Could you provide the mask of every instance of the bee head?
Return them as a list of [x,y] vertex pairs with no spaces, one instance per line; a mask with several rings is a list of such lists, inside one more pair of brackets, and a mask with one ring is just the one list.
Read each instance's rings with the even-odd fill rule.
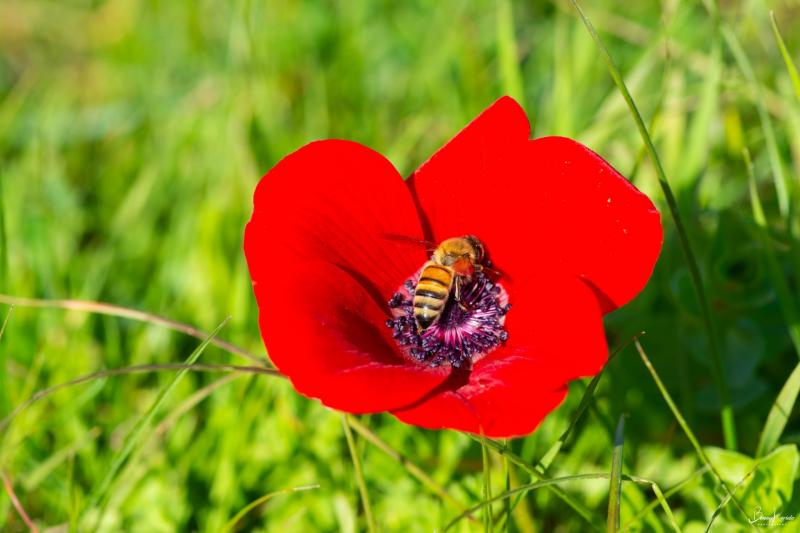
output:
[[476,258],[476,262],[480,263],[484,260],[485,256],[485,252],[484,247],[482,243],[476,236],[472,235],[467,235],[463,238],[469,242],[475,251]]

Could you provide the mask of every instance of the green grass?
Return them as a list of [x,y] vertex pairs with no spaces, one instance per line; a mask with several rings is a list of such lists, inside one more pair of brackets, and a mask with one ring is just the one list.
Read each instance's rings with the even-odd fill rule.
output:
[[[633,117],[595,42],[569,1],[268,1],[5,0],[0,5],[0,291],[23,300],[0,297],[0,316],[9,318],[0,335],[0,531],[28,531],[11,495],[38,526],[88,530],[101,514],[100,531],[365,531],[433,531],[452,523],[455,531],[583,531],[607,526],[610,479],[620,480],[613,525],[638,531],[682,531],[743,529],[755,505],[780,502],[781,514],[800,514],[796,451],[800,430],[796,412],[800,236],[800,102],[796,64],[800,63],[798,3],[736,2],[584,2],[582,6],[630,95]],[[265,357],[241,243],[256,181],[284,155],[317,138],[356,139],[386,155],[405,176],[487,105],[506,92],[523,101],[537,136],[557,134],[574,137],[601,154],[657,202],[666,230],[663,253],[647,289],[631,304],[607,317],[606,330],[612,350],[642,331],[648,368],[630,347],[621,350],[599,380],[574,383],[568,398],[531,437],[501,443],[405,426],[386,414],[352,418],[343,427],[341,415],[297,395],[286,380],[252,369]],[[232,317],[189,373],[181,363],[226,316]],[[614,454],[616,421],[625,413],[624,454]]]
[[607,521],[607,532],[612,533],[619,531],[620,525],[620,503],[621,489],[622,459],[624,451],[624,425],[625,415],[621,415],[619,419],[615,437],[612,463],[609,481],[609,491]]

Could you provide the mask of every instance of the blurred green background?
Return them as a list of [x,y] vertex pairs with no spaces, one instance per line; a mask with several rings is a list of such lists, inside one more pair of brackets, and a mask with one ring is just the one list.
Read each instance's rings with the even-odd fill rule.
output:
[[[569,3],[560,1],[384,1],[1,0],[0,7],[0,285],[4,294],[34,298],[100,300],[162,315],[209,331],[231,315],[220,337],[263,354],[241,241],[255,184],[282,156],[315,139],[335,137],[356,140],[386,155],[405,176],[490,103],[507,92],[520,99],[538,136],[556,134],[576,138],[604,156],[660,206],[667,235],[661,259],[645,293],[606,320],[609,345],[618,348],[635,332],[648,331],[641,341],[703,446],[722,447],[720,405],[712,377],[708,338],[653,164],[595,45]],[[794,62],[800,50],[800,2],[723,1],[718,12],[703,2],[606,0],[584,6],[619,66],[652,133],[689,233],[707,288],[735,413],[740,456],[710,447],[709,456],[733,485],[749,470],[768,411],[798,360],[787,326],[800,289],[797,226],[800,207],[800,105],[769,21],[772,9]],[[339,415],[297,395],[284,380],[266,376],[189,373],[179,382],[105,494],[102,519],[92,499],[134,427],[175,374],[151,372],[89,381],[54,394],[25,410],[0,432],[0,469],[30,516],[42,529],[122,531],[218,531],[246,504],[267,493],[315,483],[318,489],[277,496],[246,515],[236,526],[241,531],[357,531],[366,524]],[[636,353],[630,346],[612,362],[586,415],[555,461],[549,476],[609,471],[616,420],[626,412],[624,472],[656,481],[664,490],[690,478],[668,501],[682,530],[702,531],[724,494],[707,473],[689,477],[703,466]],[[36,391],[100,369],[183,361],[200,341],[155,325],[90,313],[16,306],[0,340],[0,418]],[[481,501],[481,447],[466,435],[410,428],[383,414],[361,420],[428,473],[464,506]],[[373,510],[382,531],[433,531],[460,512],[418,482],[404,466],[364,440],[358,441]],[[785,446],[736,492],[746,512],[800,514],[797,450]],[[537,489],[515,508],[510,531],[585,531],[592,526],[550,492]],[[511,442],[512,449],[530,463],[540,458],[566,427],[587,382],[576,382],[568,400],[532,436]],[[621,521],[636,531],[670,530],[662,510],[635,517],[654,496],[646,487],[624,484]],[[563,485],[604,523],[608,480]],[[766,215],[766,232],[753,215],[743,148],[749,149]],[[27,531],[6,491],[0,491],[0,531]],[[711,530],[734,531],[746,526],[728,505]],[[222,349],[209,347],[199,361],[248,363]],[[780,442],[799,442],[800,424],[792,415]],[[500,459],[494,461],[494,493],[504,489]],[[481,530],[480,520],[459,522],[457,530]],[[513,469],[512,484],[528,482],[525,472]],[[774,184],[780,173],[787,184],[783,199]]]

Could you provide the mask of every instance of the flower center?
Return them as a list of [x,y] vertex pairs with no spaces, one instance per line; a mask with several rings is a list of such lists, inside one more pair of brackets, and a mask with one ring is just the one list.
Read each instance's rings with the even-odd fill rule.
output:
[[456,300],[455,288],[451,289],[439,316],[426,329],[420,329],[418,319],[415,315],[414,293],[422,271],[418,271],[404,282],[388,303],[394,318],[387,320],[386,325],[393,329],[393,337],[404,352],[417,361],[434,366],[449,364],[456,368],[479,359],[507,340],[508,334],[504,328],[505,316],[511,307],[508,301],[508,295],[501,285],[491,280],[482,272],[477,272],[467,281],[454,280],[454,283],[461,283]]

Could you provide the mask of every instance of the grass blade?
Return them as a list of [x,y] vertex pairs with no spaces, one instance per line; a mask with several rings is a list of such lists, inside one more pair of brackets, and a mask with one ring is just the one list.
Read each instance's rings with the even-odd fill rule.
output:
[[4,291],[9,285],[8,278],[7,280],[9,270],[8,265],[7,238],[5,224],[5,209],[4,211],[5,199],[3,194],[2,181],[0,179],[0,291]]
[[[188,371],[188,368],[181,368],[165,388],[161,390],[153,403],[138,421],[126,438],[121,449],[116,455],[105,476],[90,499],[85,509],[89,510],[102,504],[108,491],[115,480],[118,473],[148,428],[164,401]],[[185,361],[185,365],[193,365],[219,331],[228,323],[228,317],[193,351]],[[98,525],[102,518],[102,510],[97,519]]]
[[616,430],[610,478],[607,525],[607,532],[612,533],[619,531],[620,523],[620,508],[621,486],[622,461],[624,437],[624,427],[625,415],[621,415]]
[[[491,467],[488,446],[483,442],[481,442],[483,473],[483,493],[484,501],[490,501],[492,498],[491,483]],[[484,514],[483,518],[484,522],[484,529],[486,533],[491,531],[493,522],[492,509],[491,505],[487,505],[483,508]]]
[[[743,154],[748,175],[752,212],[759,238],[764,248],[771,282],[775,288],[781,310],[787,323],[791,339],[798,357],[800,357],[800,315],[795,305],[795,300],[785,278],[767,227],[767,220],[759,196],[749,152],[745,150]],[[778,395],[769,413],[759,438],[755,457],[762,457],[775,448],[783,431],[800,392],[800,364],[798,364],[788,378]]]
[[636,476],[622,475],[621,478],[624,481],[631,481],[640,484],[649,486],[653,491],[656,498],[656,503],[662,507],[673,529],[680,533],[680,529],[677,524],[673,513],[663,493],[657,483],[651,480],[640,478]]
[[[478,511],[482,508],[501,500],[509,498],[516,495],[543,487],[556,488],[559,484],[572,481],[595,479],[610,479],[610,474],[606,473],[592,473],[588,474],[582,474],[565,476],[557,478],[541,480],[518,487],[502,493],[488,500],[483,501],[477,504],[456,517],[447,524],[443,530],[446,531],[451,528],[458,522],[470,514]],[[659,501],[665,508],[675,528],[677,527],[674,523],[674,517],[662,493],[655,482],[634,476],[622,475],[620,480],[654,487],[659,497]],[[489,438],[487,441],[492,442]]]
[[[203,340],[209,337],[208,334],[192,326],[167,318],[158,315],[103,302],[80,300],[39,299],[18,297],[4,294],[0,294],[0,303],[21,307],[44,308],[54,308],[72,310],[118,317],[163,326],[178,332]],[[238,355],[257,363],[268,366],[268,362],[264,358],[250,352],[238,346],[212,337],[211,344],[231,353]]]
[[[604,373],[614,358],[624,349],[632,343],[634,339],[645,334],[641,332],[631,338],[611,352],[603,368],[592,379],[584,391],[578,406],[572,414],[569,425],[559,438],[547,451],[538,462],[535,467],[540,473],[545,474],[556,457],[581,418],[586,409],[590,406],[593,399],[594,392],[600,381]],[[524,496],[523,492],[509,507],[513,510]],[[504,456],[504,461],[507,462],[508,458]]]
[[780,307],[788,326],[790,335],[798,357],[800,357],[800,314],[795,306],[796,298],[792,295],[772,241],[767,224],[766,216],[760,198],[749,153],[745,148],[743,155],[748,177],[751,207],[759,238],[764,248],[770,280],[776,291]]
[[[2,352],[6,349],[6,345],[0,344],[0,416],[5,416],[11,409],[11,402],[9,394],[6,357],[4,357]],[[14,310],[14,306],[12,304],[9,308],[3,321],[2,327],[0,327],[0,340],[1,340]]]
[[361,459],[352,434],[350,421],[352,416],[342,413],[342,423],[346,440],[349,450],[354,469],[354,472],[359,490],[367,524],[367,528],[370,533],[375,533],[377,532],[365,479],[363,473]]
[[[661,499],[665,500],[681,490],[692,481],[709,471],[708,465],[703,467],[694,472],[689,476],[665,492],[661,494]],[[661,500],[657,499],[644,507],[623,526],[623,530],[628,530],[648,514],[660,504]],[[674,528],[677,531],[681,531],[675,523]],[[671,518],[674,524],[674,517]]]
[[786,225],[789,238],[790,255],[795,269],[800,269],[800,242],[797,237],[797,207],[790,200],[800,192],[797,188],[791,190],[794,183],[789,181],[783,172],[774,128],[767,108],[765,95],[749,59],[735,32],[721,18],[715,0],[704,0],[704,5],[711,16],[715,19],[718,29],[726,43],[751,90],[755,103],[762,129],[773,179],[776,189],[780,213]]
[[497,0],[497,44],[501,86],[504,93],[514,98],[522,107],[526,109],[522,79],[519,63],[514,27],[514,18],[511,0]]
[[798,363],[783,386],[770,410],[758,442],[756,453],[756,457],[762,457],[770,452],[776,447],[786,425],[789,416],[793,409],[800,390],[800,363]]
[[683,430],[701,461],[711,471],[715,478],[726,494],[731,497],[738,508],[745,517],[748,515],[733,494],[731,490],[711,462],[699,443],[699,442],[667,390],[638,340],[636,340],[635,345],[640,356],[645,366],[650,373],[656,385],[665,401],[672,412],[676,420]]
[[[505,479],[505,490],[507,491],[511,490],[511,474],[510,465],[507,457],[503,457],[502,459],[504,479]],[[510,500],[506,499],[504,504],[505,520],[505,528],[507,533],[511,531],[512,506]],[[508,447],[509,443],[508,439],[506,439],[503,444]]]
[[444,527],[443,531],[447,531],[451,528],[458,522],[472,513],[479,511],[483,508],[503,499],[505,499],[520,493],[538,489],[542,487],[553,487],[561,483],[578,480],[595,479],[605,479],[610,476],[605,473],[598,473],[596,474],[584,474],[568,476],[557,478],[542,480],[521,486],[493,497],[489,500],[485,500],[468,509],[456,517]]
[[618,354],[632,343],[635,339],[644,334],[643,331],[627,341],[617,348],[609,355],[608,359],[602,369],[593,377],[582,396],[578,406],[571,416],[569,425],[559,438],[548,450],[538,463],[537,467],[542,473],[546,472],[572,432],[585,411],[589,406],[593,400],[594,393],[604,373],[614,359]]
[[770,11],[770,19],[773,32],[781,54],[792,82],[796,97],[800,101],[800,76],[778,28],[775,16],[773,11]]
[[774,129],[766,107],[764,95],[748,57],[735,34],[728,26],[721,22],[720,30],[725,41],[754,95],[756,107],[764,137],[776,190],[780,213],[786,219],[789,214],[789,198],[790,194],[781,163]]
[[[151,442],[165,435],[178,421],[182,416],[190,411],[207,398],[214,392],[223,386],[242,376],[242,373],[231,373],[215,380],[194,392],[162,419],[151,434]],[[142,450],[146,449],[143,445]]]
[[654,481],[651,485],[652,490],[653,490],[656,497],[657,501],[661,506],[665,513],[674,531],[680,533],[680,529],[676,521],[673,513],[667,502],[666,498],[658,485]]
[[0,340],[2,340],[2,338],[5,332],[7,326],[12,315],[14,310],[14,306],[12,305],[11,305],[8,310],[2,324],[2,326],[0,326]]
[[35,490],[47,477],[51,475],[56,468],[67,462],[79,451],[89,444],[96,440],[101,434],[99,427],[94,427],[63,448],[55,451],[43,462],[38,465],[21,479],[21,486],[28,492]]
[[6,492],[13,506],[28,529],[32,533],[38,533],[39,529],[31,519],[20,502],[13,488],[12,482],[4,471],[0,471],[0,475]]
[[[530,465],[506,446],[494,440],[480,436],[467,434],[472,438],[480,442],[484,443],[502,456],[507,458],[513,463],[521,468],[535,479],[542,481],[548,481],[548,479],[538,466],[536,467]],[[557,496],[568,505],[591,526],[595,529],[599,529],[597,526],[598,522],[593,512],[586,507],[581,503],[575,500],[568,494],[556,486],[546,485]],[[518,491],[524,492],[523,487],[519,487],[513,491]]]
[[250,503],[239,511],[223,528],[223,532],[227,532],[232,531],[238,522],[247,514],[257,507],[263,504],[276,496],[297,492],[317,489],[321,486],[318,484],[313,484],[311,485],[301,486],[284,489],[263,495]]
[[396,461],[402,466],[414,477],[435,494],[439,496],[442,500],[448,502],[457,509],[462,511],[466,509],[463,505],[454,498],[425,472],[418,466],[392,447],[366,426],[362,424],[355,418],[351,417],[349,421],[351,428],[372,444]]
[[9,415],[0,420],[0,431],[4,430],[13,420],[17,416],[31,405],[55,393],[67,388],[99,379],[116,376],[147,372],[174,371],[231,372],[243,372],[268,375],[278,377],[285,377],[275,370],[261,367],[224,364],[190,364],[176,363],[174,364],[149,364],[110,369],[95,372],[37,391],[24,402],[16,407]]
[[689,182],[695,183],[707,164],[710,156],[708,146],[711,141],[712,127],[720,108],[720,85],[723,69],[721,47],[718,39],[713,39],[709,60],[709,66],[704,78],[698,107],[691,122],[686,143],[685,159],[680,166],[680,179],[676,186],[681,196],[681,188],[685,189]]
[[742,479],[734,485],[732,491],[723,498],[713,513],[705,529],[705,533],[709,532],[716,518],[731,499],[738,488],[757,470],[759,463],[756,463],[750,471],[748,471]]
[[711,352],[712,368],[715,383],[721,404],[721,421],[726,447],[730,449],[737,449],[736,432],[728,385],[725,376],[716,327],[711,311],[700,270],[681,217],[676,199],[668,181],[662,164],[643,119],[613,59],[588,18],[583,12],[576,0],[570,0],[587,29],[606,63],[613,81],[626,102],[658,175],[658,179],[678,234],[680,244],[688,266],[693,285],[701,310]]
[[[8,387],[6,384],[7,380],[6,375],[6,364],[0,364],[0,415],[8,411]],[[3,324],[0,328],[0,340],[3,340],[3,335],[6,331],[6,326],[8,326],[8,321],[11,320],[11,315],[14,314],[14,307],[13,305],[8,308],[6,316],[3,320]]]

